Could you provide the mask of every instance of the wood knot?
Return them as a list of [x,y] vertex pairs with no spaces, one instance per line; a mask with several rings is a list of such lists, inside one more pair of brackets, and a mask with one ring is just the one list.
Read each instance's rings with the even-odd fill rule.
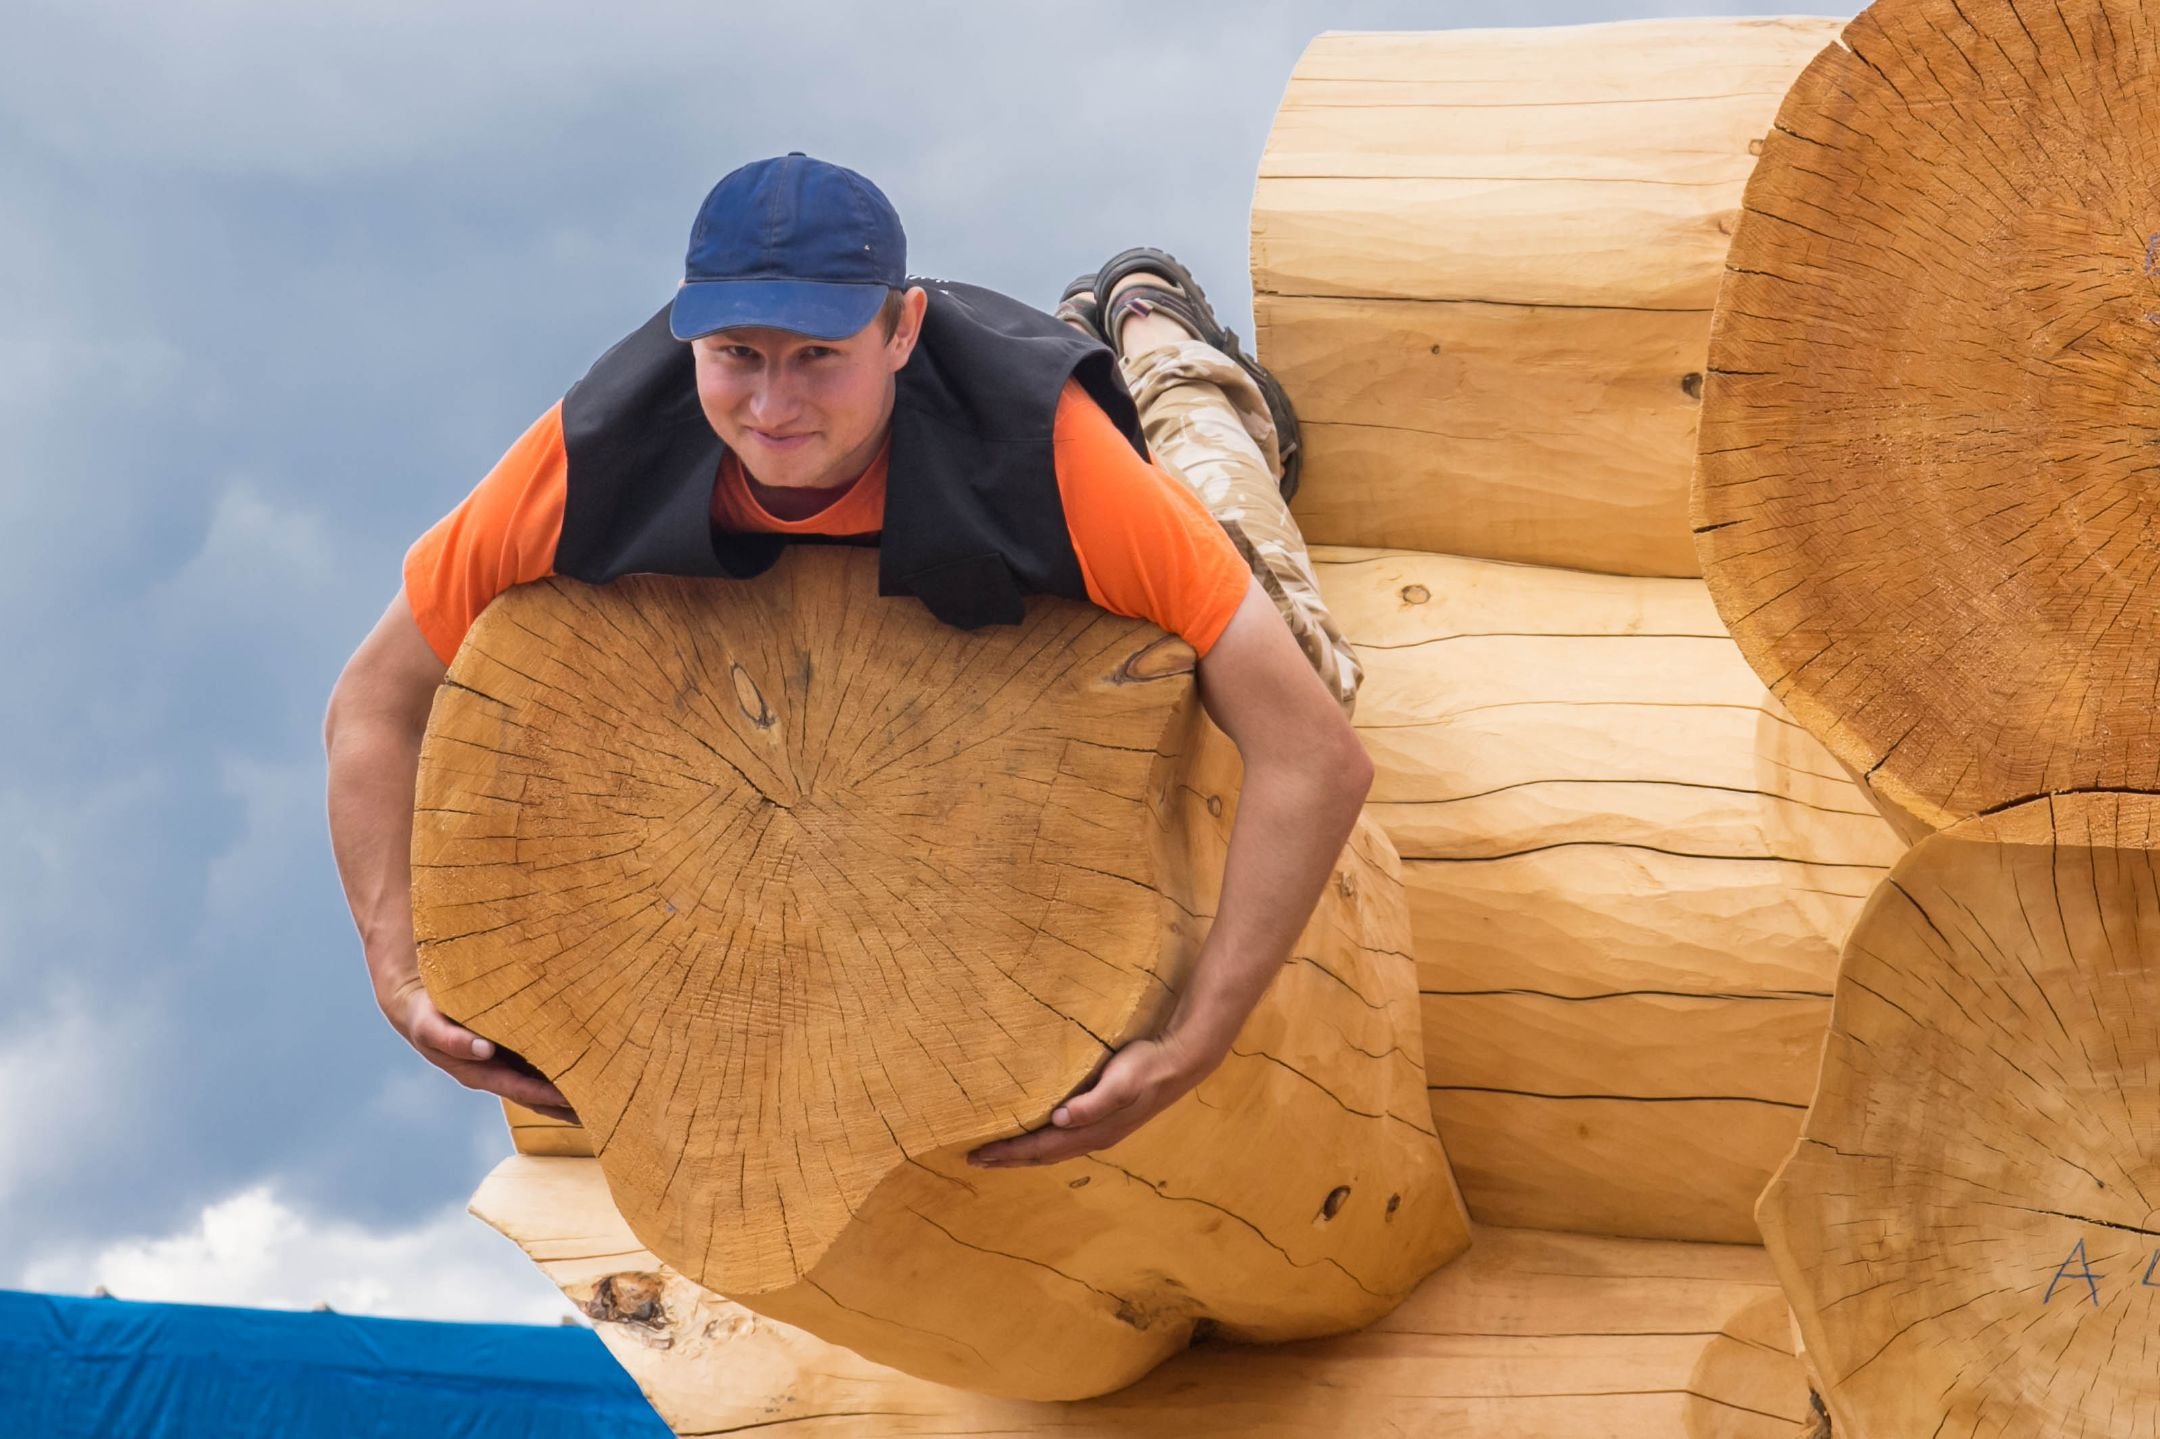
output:
[[1384,1213],[1386,1218],[1391,1219],[1400,1207],[1401,1201],[1401,1194],[1390,1194],[1386,1200]]
[[1443,346],[1438,343],[1434,343],[1429,346],[1429,353],[1433,355],[1439,355],[1443,353]]
[[1766,137],[1758,137],[1750,140],[1748,150],[1751,156],[1759,156],[1764,153]]
[[1337,880],[1339,892],[1346,898],[1354,898],[1356,893],[1356,886],[1352,875],[1348,871],[1338,872]]
[[1680,378],[1680,387],[1690,399],[1700,400],[1703,387],[1703,375],[1699,372],[1688,372]]
[[1404,586],[1399,592],[1401,599],[1407,604],[1423,604],[1430,600],[1430,590],[1424,585],[1414,583]]
[[1315,1223],[1323,1223],[1336,1217],[1351,1193],[1351,1186],[1343,1185],[1332,1189],[1324,1200]]
[[1158,680],[1195,672],[1197,658],[1190,645],[1176,635],[1165,635],[1124,659],[1110,677],[1113,684],[1123,684]]
[[605,1276],[597,1284],[591,1297],[581,1307],[584,1313],[595,1322],[622,1323],[655,1330],[667,1327],[668,1319],[663,1300],[664,1276],[651,1272],[624,1272]]
[[761,691],[739,663],[731,666],[731,675],[738,704],[743,714],[759,729],[770,729],[775,721]]
[[1090,1176],[1082,1176],[1068,1182],[1068,1189],[1078,1189],[1087,1186],[1090,1181]]
[[1205,806],[1210,817],[1220,817],[1223,808],[1221,798],[1217,795],[1209,794],[1205,800]]

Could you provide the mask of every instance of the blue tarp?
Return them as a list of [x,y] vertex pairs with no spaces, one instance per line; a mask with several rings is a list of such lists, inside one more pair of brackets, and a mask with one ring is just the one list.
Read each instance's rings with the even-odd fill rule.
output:
[[0,1436],[10,1439],[566,1439],[669,1439],[669,1431],[591,1331],[578,1327],[451,1323],[56,1296],[0,1290]]

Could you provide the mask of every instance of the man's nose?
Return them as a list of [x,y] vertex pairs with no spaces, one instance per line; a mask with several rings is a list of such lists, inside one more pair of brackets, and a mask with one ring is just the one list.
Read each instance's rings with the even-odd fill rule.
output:
[[780,375],[768,373],[755,384],[750,395],[749,414],[753,423],[760,429],[772,429],[783,425],[795,415],[800,403],[793,384]]

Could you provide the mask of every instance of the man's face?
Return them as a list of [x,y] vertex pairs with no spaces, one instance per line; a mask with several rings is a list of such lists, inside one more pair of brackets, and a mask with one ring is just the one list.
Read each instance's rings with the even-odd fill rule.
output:
[[778,329],[748,328],[721,331],[692,341],[698,398],[713,430],[762,485],[789,488],[827,488],[847,483],[862,472],[881,445],[892,407],[896,373],[905,365],[919,333],[927,295],[918,287],[907,292],[897,328],[889,339],[881,317],[845,339],[821,340]]

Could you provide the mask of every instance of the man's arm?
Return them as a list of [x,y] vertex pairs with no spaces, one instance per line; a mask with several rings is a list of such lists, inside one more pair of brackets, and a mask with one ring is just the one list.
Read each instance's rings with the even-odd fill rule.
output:
[[378,1004],[394,1028],[428,1060],[471,1088],[486,1090],[558,1118],[575,1119],[559,1091],[499,1056],[490,1042],[451,1022],[433,1004],[420,979],[412,920],[410,881],[411,824],[419,753],[432,701],[446,668],[422,635],[402,589],[340,674],[329,702],[324,732],[328,767],[328,812],[334,855],[363,948]]
[[1091,1082],[1052,1114],[1052,1127],[980,1147],[968,1159],[984,1165],[1052,1163],[1116,1143],[1204,1079],[1225,1058],[1238,1031],[1290,954],[1360,814],[1374,769],[1356,734],[1257,581],[1252,581],[1233,618],[1198,667],[1201,700],[1211,718],[1238,745],[1245,772],[1226,861],[1220,905],[1179,1001],[1160,1035],[1126,1045],[1108,1060]]

